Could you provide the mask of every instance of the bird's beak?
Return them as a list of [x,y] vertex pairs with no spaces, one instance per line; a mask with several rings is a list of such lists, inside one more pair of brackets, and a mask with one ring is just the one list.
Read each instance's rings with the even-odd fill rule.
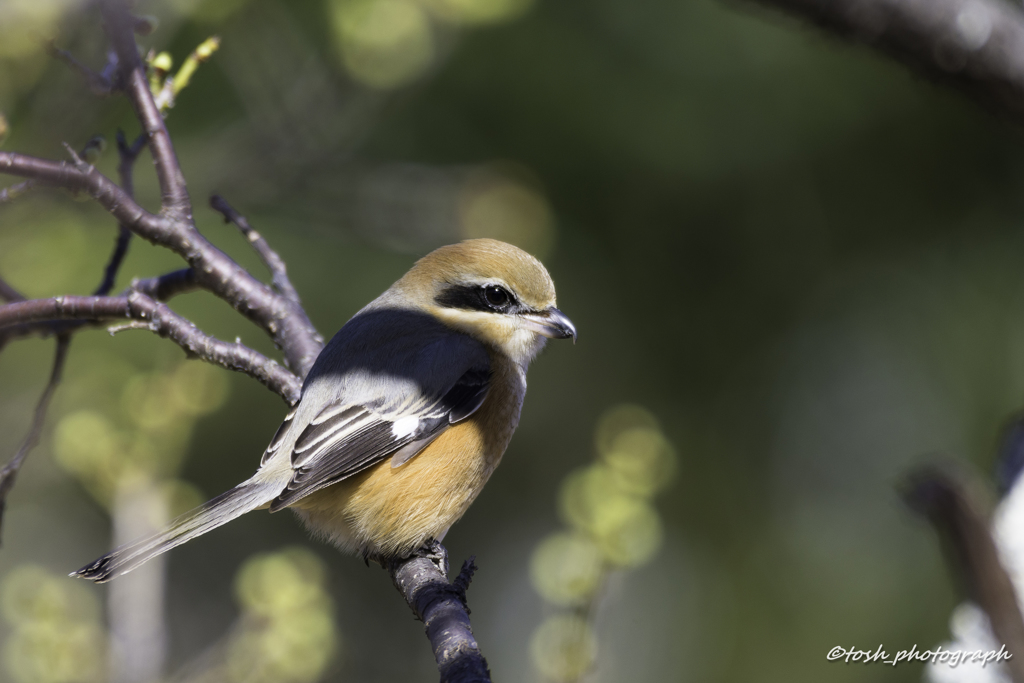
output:
[[549,338],[561,339],[572,338],[575,344],[577,336],[576,328],[568,317],[557,308],[553,307],[536,313],[528,313],[521,316],[527,328],[539,334]]

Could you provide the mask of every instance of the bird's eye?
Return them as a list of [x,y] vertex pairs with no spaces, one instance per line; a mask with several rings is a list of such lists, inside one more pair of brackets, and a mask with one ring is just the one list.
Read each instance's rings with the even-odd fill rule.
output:
[[488,305],[493,308],[498,309],[502,308],[508,304],[510,300],[510,294],[502,287],[494,285],[484,286],[484,297]]

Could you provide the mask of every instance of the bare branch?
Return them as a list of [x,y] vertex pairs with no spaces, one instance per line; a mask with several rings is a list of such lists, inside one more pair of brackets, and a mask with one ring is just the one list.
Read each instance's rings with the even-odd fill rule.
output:
[[1024,13],[1017,4],[997,0],[756,0],[762,4],[776,7],[810,21],[833,33],[874,47],[934,78],[957,86],[968,93],[1001,108],[1018,118],[1024,116]]
[[0,306],[0,330],[8,326],[16,326],[28,323],[58,320],[78,320],[94,322],[125,318],[149,323],[150,330],[175,342],[190,355],[251,376],[292,404],[296,403],[301,393],[301,380],[276,362],[240,343],[224,342],[200,331],[195,325],[166,306],[137,291],[131,291],[125,296],[69,296],[23,301]]
[[272,286],[296,306],[301,306],[301,300],[287,275],[285,263],[258,232],[251,228],[246,218],[240,214],[225,200],[219,195],[212,195],[209,205],[224,216],[225,223],[233,223],[242,233],[250,243],[272,275]]
[[964,475],[951,467],[930,465],[915,471],[908,477],[903,496],[908,505],[929,519],[946,545],[952,563],[968,594],[988,615],[994,635],[1013,656],[1006,662],[1015,683],[1024,683],[1024,623],[1018,605],[1016,590],[999,557],[999,552],[990,532],[988,519]]
[[120,72],[117,85],[125,92],[131,102],[148,140],[161,190],[162,206],[165,212],[177,218],[190,219],[192,212],[185,181],[164,121],[150,91],[144,64],[139,54],[134,35],[135,20],[122,0],[102,0],[101,7],[108,37],[117,56]]
[[433,557],[416,556],[390,564],[387,568],[396,587],[400,591],[415,614],[423,623],[434,652],[442,683],[490,683],[490,674],[487,665],[473,634],[465,594],[476,568],[471,558],[465,562],[459,575],[452,584],[447,579],[447,550],[439,543],[434,543]]
[[70,341],[70,335],[63,334],[57,337],[56,350],[49,380],[36,406],[29,432],[15,455],[0,471],[0,528],[2,528],[3,515],[5,510],[7,497],[13,486],[20,469],[30,452],[39,441],[49,404],[55,390],[60,381]]

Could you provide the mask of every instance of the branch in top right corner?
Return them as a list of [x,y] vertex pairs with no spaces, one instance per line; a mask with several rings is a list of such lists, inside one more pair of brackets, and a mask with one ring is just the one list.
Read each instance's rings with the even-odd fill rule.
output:
[[830,32],[875,48],[931,77],[958,87],[969,95],[999,108],[1019,120],[1024,119],[1024,11],[1017,5],[999,0],[798,0],[755,0],[761,4],[776,8],[809,21]]

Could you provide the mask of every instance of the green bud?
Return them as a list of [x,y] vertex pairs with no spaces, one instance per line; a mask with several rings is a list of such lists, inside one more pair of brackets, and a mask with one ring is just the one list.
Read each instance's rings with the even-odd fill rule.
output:
[[173,68],[173,59],[169,52],[164,51],[159,53],[151,60],[150,65],[153,69],[164,74],[168,73]]
[[197,58],[201,61],[207,60],[215,52],[219,49],[221,38],[218,36],[211,36],[198,46],[195,51]]

